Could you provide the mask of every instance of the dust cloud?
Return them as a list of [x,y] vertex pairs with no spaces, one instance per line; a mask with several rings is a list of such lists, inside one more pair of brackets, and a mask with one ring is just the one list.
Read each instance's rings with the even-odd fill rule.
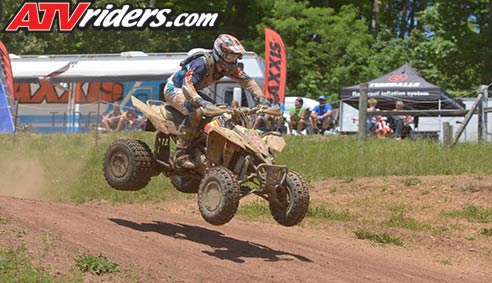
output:
[[5,196],[34,199],[40,199],[48,188],[48,185],[45,171],[42,165],[37,159],[15,158],[10,158],[0,158],[0,195]]

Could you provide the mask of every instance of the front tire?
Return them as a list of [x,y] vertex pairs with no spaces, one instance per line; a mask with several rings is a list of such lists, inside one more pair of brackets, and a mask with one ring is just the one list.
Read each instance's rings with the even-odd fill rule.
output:
[[222,225],[230,221],[234,216],[239,206],[240,194],[240,187],[233,173],[229,170],[223,167],[213,167],[205,173],[198,191],[198,204],[202,217],[209,223],[215,225]]
[[283,186],[276,189],[277,197],[281,205],[280,207],[276,202],[272,201],[269,202],[269,208],[274,219],[280,224],[284,226],[293,226],[299,223],[304,219],[309,207],[309,193],[308,186],[300,175],[293,171],[289,171]]
[[154,164],[152,152],[148,145],[142,141],[138,140],[121,139],[112,143],[106,152],[104,159],[104,175],[106,180],[111,187],[118,190],[129,191],[136,191],[145,187],[149,182],[154,173]]

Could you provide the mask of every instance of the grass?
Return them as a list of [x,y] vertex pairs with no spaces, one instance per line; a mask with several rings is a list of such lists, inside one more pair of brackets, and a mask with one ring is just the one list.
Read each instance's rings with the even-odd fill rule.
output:
[[39,267],[32,266],[31,259],[27,254],[27,247],[23,245],[15,248],[11,247],[4,249],[0,247],[0,282],[26,282],[47,283],[60,282],[58,283],[67,282],[83,282],[82,278],[79,274],[74,272],[66,276],[54,277],[48,272]]
[[[340,211],[333,210],[311,204],[305,218],[319,219],[320,220],[345,221],[351,221],[356,219],[356,216],[351,214],[348,210]],[[263,201],[254,201],[243,205],[241,205],[237,213],[240,215],[251,217],[267,216],[271,215],[267,202]]]
[[354,233],[358,239],[367,240],[377,243],[384,244],[391,244],[399,246],[403,246],[404,243],[400,237],[394,236],[386,232],[380,233],[373,232],[369,230],[361,228],[360,228],[353,232]]
[[357,217],[349,212],[348,210],[339,211],[318,206],[310,206],[308,211],[306,217],[316,219],[326,220],[339,221],[352,221],[357,219]]
[[488,237],[492,236],[492,228],[483,228],[480,233],[481,235],[488,236]]
[[0,215],[0,224],[4,224],[8,223],[8,218],[4,217],[1,217]]
[[404,180],[403,179],[403,183],[407,186],[416,186],[420,184],[421,182],[418,178],[412,177],[410,178],[408,178]]
[[463,206],[463,208],[459,210],[442,211],[441,214],[445,216],[457,218],[462,218],[466,219],[470,222],[485,223],[492,223],[492,207],[487,208],[470,204],[468,204]]
[[105,257],[101,255],[96,256],[83,254],[79,256],[79,257],[75,259],[76,263],[75,267],[82,272],[89,272],[96,275],[101,275],[105,273],[110,273],[119,272],[119,266],[115,263]]
[[254,201],[240,206],[237,212],[240,215],[251,217],[267,216],[270,215],[270,211],[266,201]]
[[[127,132],[99,135],[96,146],[94,134],[63,134],[49,135],[21,134],[16,137],[16,143],[12,144],[12,136],[0,135],[0,168],[11,168],[17,175],[15,181],[37,172],[38,180],[32,187],[36,191],[43,187],[42,196],[57,200],[70,200],[80,203],[101,200],[124,203],[158,201],[193,197],[176,192],[168,180],[164,176],[155,177],[144,190],[136,192],[121,192],[113,190],[107,185],[102,173],[102,162],[105,151],[111,142],[122,137],[140,139],[153,146],[154,134],[142,132]],[[298,172],[311,182],[330,177],[341,177],[343,182],[350,183],[355,177],[368,176],[406,175],[417,176],[421,175],[460,174],[471,173],[479,175],[491,175],[492,171],[487,157],[492,148],[492,144],[459,144],[450,150],[444,150],[439,143],[427,141],[401,141],[369,139],[365,144],[359,144],[356,138],[351,136],[323,137],[318,136],[296,137],[288,136],[286,149],[279,157],[278,164],[287,164],[290,169]],[[406,181],[410,185],[414,185],[420,181],[416,178],[411,178]],[[30,167],[23,166],[27,162],[31,163]]]
[[390,209],[392,215],[391,215],[387,221],[383,222],[383,226],[389,227],[393,227],[402,228],[415,231],[422,231],[426,230],[427,231],[432,230],[432,227],[428,224],[423,223],[419,222],[413,218],[407,216],[407,213],[404,208],[400,207],[396,207]]

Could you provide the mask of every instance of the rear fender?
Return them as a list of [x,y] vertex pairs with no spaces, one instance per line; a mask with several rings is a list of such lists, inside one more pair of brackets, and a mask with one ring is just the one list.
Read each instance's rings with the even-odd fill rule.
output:
[[150,106],[144,103],[135,97],[133,95],[131,98],[132,104],[148,118],[151,122],[154,128],[160,132],[169,135],[176,135],[177,131],[176,127],[173,121],[167,120],[165,115],[166,111],[163,111],[165,106],[158,106],[156,105]]

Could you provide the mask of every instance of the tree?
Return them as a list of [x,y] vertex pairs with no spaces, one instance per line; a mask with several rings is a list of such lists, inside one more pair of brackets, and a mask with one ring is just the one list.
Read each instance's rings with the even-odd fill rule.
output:
[[[295,95],[311,97],[316,97],[321,94],[327,94],[332,96],[332,101],[338,97],[338,93],[340,88],[351,83],[367,80],[367,59],[371,53],[370,47],[373,41],[365,22],[357,19],[356,9],[352,6],[345,6],[336,14],[332,8],[314,7],[308,7],[307,2],[300,2],[292,0],[281,0],[274,3],[268,16],[263,19],[262,23],[257,26],[258,32],[263,35],[264,27],[269,27],[277,31],[282,37],[286,46],[288,67],[287,82],[290,95]],[[264,50],[264,41],[260,38],[256,43],[256,50]]]

